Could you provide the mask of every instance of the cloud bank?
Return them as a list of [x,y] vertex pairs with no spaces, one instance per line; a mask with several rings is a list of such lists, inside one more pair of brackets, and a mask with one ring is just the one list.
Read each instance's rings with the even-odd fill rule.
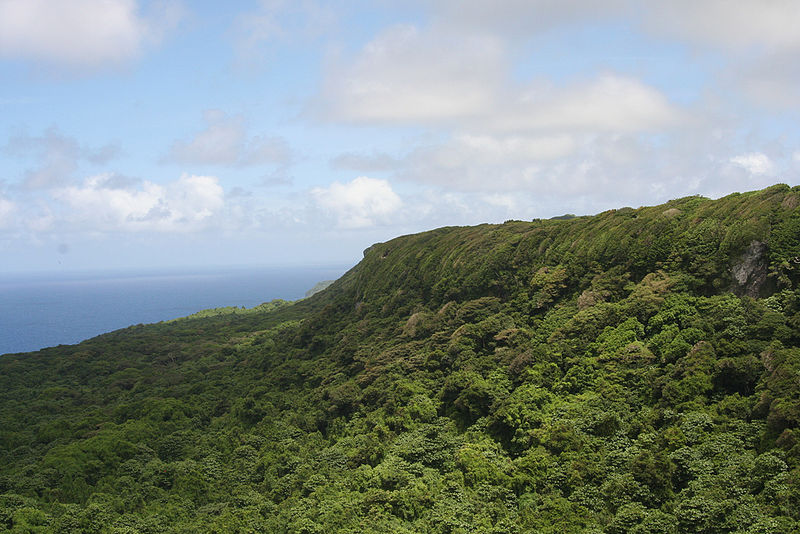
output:
[[208,127],[187,141],[175,141],[164,160],[181,164],[200,165],[245,166],[273,164],[286,164],[291,160],[291,154],[287,142],[280,136],[260,136],[248,137],[244,118],[240,116],[231,117],[218,110],[209,110],[203,114]]
[[178,3],[162,4],[160,10],[147,17],[142,16],[135,0],[78,0],[60,1],[38,0],[0,0],[0,57],[38,61],[70,67],[93,68],[121,63],[138,57],[147,45],[158,42],[164,33],[173,27],[181,17],[182,9]]
[[184,232],[197,231],[208,227],[224,206],[224,193],[216,177],[206,176],[183,175],[175,181],[162,185],[147,181],[136,183],[115,180],[113,175],[103,174],[87,178],[82,184],[54,191],[54,197],[70,209],[66,216],[67,223],[72,227],[105,232],[131,232],[142,231],[165,232]]
[[379,224],[386,224],[390,219],[403,205],[402,200],[393,190],[388,181],[361,176],[346,183],[335,182],[326,187],[318,187],[311,190],[312,197],[317,207],[334,218],[338,226],[343,229],[356,229],[369,227]]
[[2,150],[6,155],[14,158],[33,160],[39,165],[27,170],[21,186],[25,189],[44,189],[68,183],[82,161],[97,165],[105,164],[119,155],[120,149],[116,144],[109,144],[99,147],[93,147],[82,145],[73,137],[63,134],[56,128],[49,128],[40,136],[30,136],[26,134],[13,135]]

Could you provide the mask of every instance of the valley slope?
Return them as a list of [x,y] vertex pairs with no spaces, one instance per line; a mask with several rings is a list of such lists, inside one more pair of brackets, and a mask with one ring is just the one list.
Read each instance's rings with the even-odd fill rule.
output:
[[760,191],[730,195],[716,201],[692,196],[652,207],[616,209],[589,217],[437,229],[371,246],[360,263],[325,290],[295,303],[273,302],[251,310],[221,309],[170,322],[130,327],[74,345],[0,358],[0,532],[436,532],[642,532],[792,532],[800,524],[800,187],[776,186]]

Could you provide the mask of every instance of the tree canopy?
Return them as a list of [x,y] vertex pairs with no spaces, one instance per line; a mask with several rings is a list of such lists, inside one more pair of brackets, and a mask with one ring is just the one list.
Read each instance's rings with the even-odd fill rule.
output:
[[653,207],[616,209],[593,216],[438,229],[371,246],[359,264],[322,292],[293,303],[277,301],[252,309],[224,308],[169,322],[134,326],[76,344],[0,358],[0,532],[284,532],[432,532],[784,533],[800,530],[800,188],[780,185],[714,200],[691,196]]

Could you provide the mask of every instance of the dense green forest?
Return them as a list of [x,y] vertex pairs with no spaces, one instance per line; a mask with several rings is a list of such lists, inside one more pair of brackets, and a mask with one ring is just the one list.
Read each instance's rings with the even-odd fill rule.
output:
[[39,532],[512,533],[516,532],[699,533],[783,533],[800,531],[800,187],[779,185],[761,191],[730,195],[716,201],[692,196],[653,207],[617,209],[591,216],[439,229],[371,246],[362,261],[327,289],[295,303],[276,301],[254,309],[221,308],[176,321],[127,328],[80,343],[0,358],[0,532]]

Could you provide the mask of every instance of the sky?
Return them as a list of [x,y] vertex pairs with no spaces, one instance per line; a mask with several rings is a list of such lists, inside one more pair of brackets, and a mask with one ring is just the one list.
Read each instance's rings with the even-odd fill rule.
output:
[[338,1],[0,0],[0,273],[50,271],[356,263],[370,244],[437,227],[597,213],[617,207],[651,205],[690,195],[717,197],[779,183],[800,184],[800,2],[793,0],[679,0],[644,2],[629,0],[404,0]]

